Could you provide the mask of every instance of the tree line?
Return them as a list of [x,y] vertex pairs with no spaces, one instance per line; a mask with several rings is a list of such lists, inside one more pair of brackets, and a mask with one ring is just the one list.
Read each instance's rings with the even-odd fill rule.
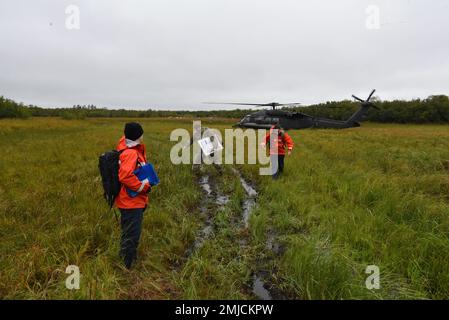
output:
[[[365,120],[374,122],[389,123],[449,123],[449,97],[445,95],[432,95],[425,99],[416,99],[408,101],[401,100],[383,101],[373,99],[373,102],[377,109],[372,108],[369,112]],[[360,103],[347,100],[337,102],[328,102],[300,108],[291,108],[294,110],[320,117],[332,118],[340,120],[346,120],[359,108]]]
[[0,96],[0,118],[27,118],[31,116],[31,112],[27,106],[21,103],[17,103],[11,99],[7,99],[2,96]]
[[[225,110],[197,111],[144,110],[111,109],[99,108],[93,105],[76,105],[71,108],[45,108],[16,102],[0,96],[0,118],[56,117],[61,117],[68,120],[73,119],[83,119],[93,117],[104,117],[108,118],[119,117],[141,118],[160,117],[209,117],[240,118],[254,111],[245,109]],[[425,99],[383,101],[373,100],[378,109],[370,109],[366,121],[389,123],[449,123],[449,97],[445,95],[432,95]],[[302,112],[313,116],[331,118],[345,121],[361,104],[348,100],[343,101],[322,103],[303,107],[283,108],[283,110]]]

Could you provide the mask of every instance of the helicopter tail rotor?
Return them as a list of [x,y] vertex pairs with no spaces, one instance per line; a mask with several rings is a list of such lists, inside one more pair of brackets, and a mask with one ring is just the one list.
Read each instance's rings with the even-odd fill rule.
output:
[[375,93],[376,89],[373,89],[368,98],[367,101],[369,101],[373,95]]
[[376,91],[376,89],[373,89],[366,100],[364,100],[354,95],[352,95],[352,97],[362,103],[362,107],[371,107],[378,110],[380,109],[373,103],[370,100]]
[[380,110],[379,109],[375,104],[370,101],[372,97],[376,91],[377,90],[373,89],[366,100],[364,100],[354,95],[352,95],[352,97],[361,103],[361,107],[346,121],[347,126],[350,127],[355,127],[360,125],[359,122],[364,119],[368,111],[371,107],[375,109]]

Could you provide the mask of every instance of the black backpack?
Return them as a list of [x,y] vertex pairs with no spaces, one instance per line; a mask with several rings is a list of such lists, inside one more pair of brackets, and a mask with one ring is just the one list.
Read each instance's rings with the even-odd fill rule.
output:
[[115,199],[119,193],[121,188],[121,184],[119,180],[119,159],[120,155],[123,151],[113,150],[102,154],[99,158],[99,170],[101,175],[104,192],[104,196],[110,208],[114,206]]

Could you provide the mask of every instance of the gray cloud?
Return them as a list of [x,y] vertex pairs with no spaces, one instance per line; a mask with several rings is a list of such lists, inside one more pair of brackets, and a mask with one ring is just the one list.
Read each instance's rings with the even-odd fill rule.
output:
[[[159,0],[146,1],[94,0],[72,1],[38,0],[34,1],[2,0],[0,8],[0,94],[20,101],[46,106],[70,106],[74,104],[93,104],[107,107],[181,109],[206,109],[211,107],[200,103],[209,100],[261,102],[271,101],[312,103],[326,100],[349,98],[352,93],[364,95],[372,88],[378,88],[380,97],[385,99],[425,97],[431,94],[448,94],[449,74],[449,28],[446,20],[449,8],[446,0],[399,0],[320,0],[310,1],[286,0]],[[80,8],[81,30],[66,30],[65,25],[65,7],[72,3]],[[378,31],[365,28],[368,5],[379,5],[382,26]]]

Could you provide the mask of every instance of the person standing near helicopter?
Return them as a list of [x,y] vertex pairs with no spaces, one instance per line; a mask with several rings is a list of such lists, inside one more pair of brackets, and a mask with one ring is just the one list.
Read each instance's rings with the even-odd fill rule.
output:
[[[283,129],[279,124],[277,124],[272,126],[269,132],[266,136],[264,141],[261,145],[264,147],[269,144],[270,154],[270,158],[273,170],[272,178],[274,180],[278,179],[283,172],[284,168],[284,161],[286,153],[290,156],[292,152],[294,144],[292,139]],[[272,141],[274,145],[270,145],[270,141]]]

